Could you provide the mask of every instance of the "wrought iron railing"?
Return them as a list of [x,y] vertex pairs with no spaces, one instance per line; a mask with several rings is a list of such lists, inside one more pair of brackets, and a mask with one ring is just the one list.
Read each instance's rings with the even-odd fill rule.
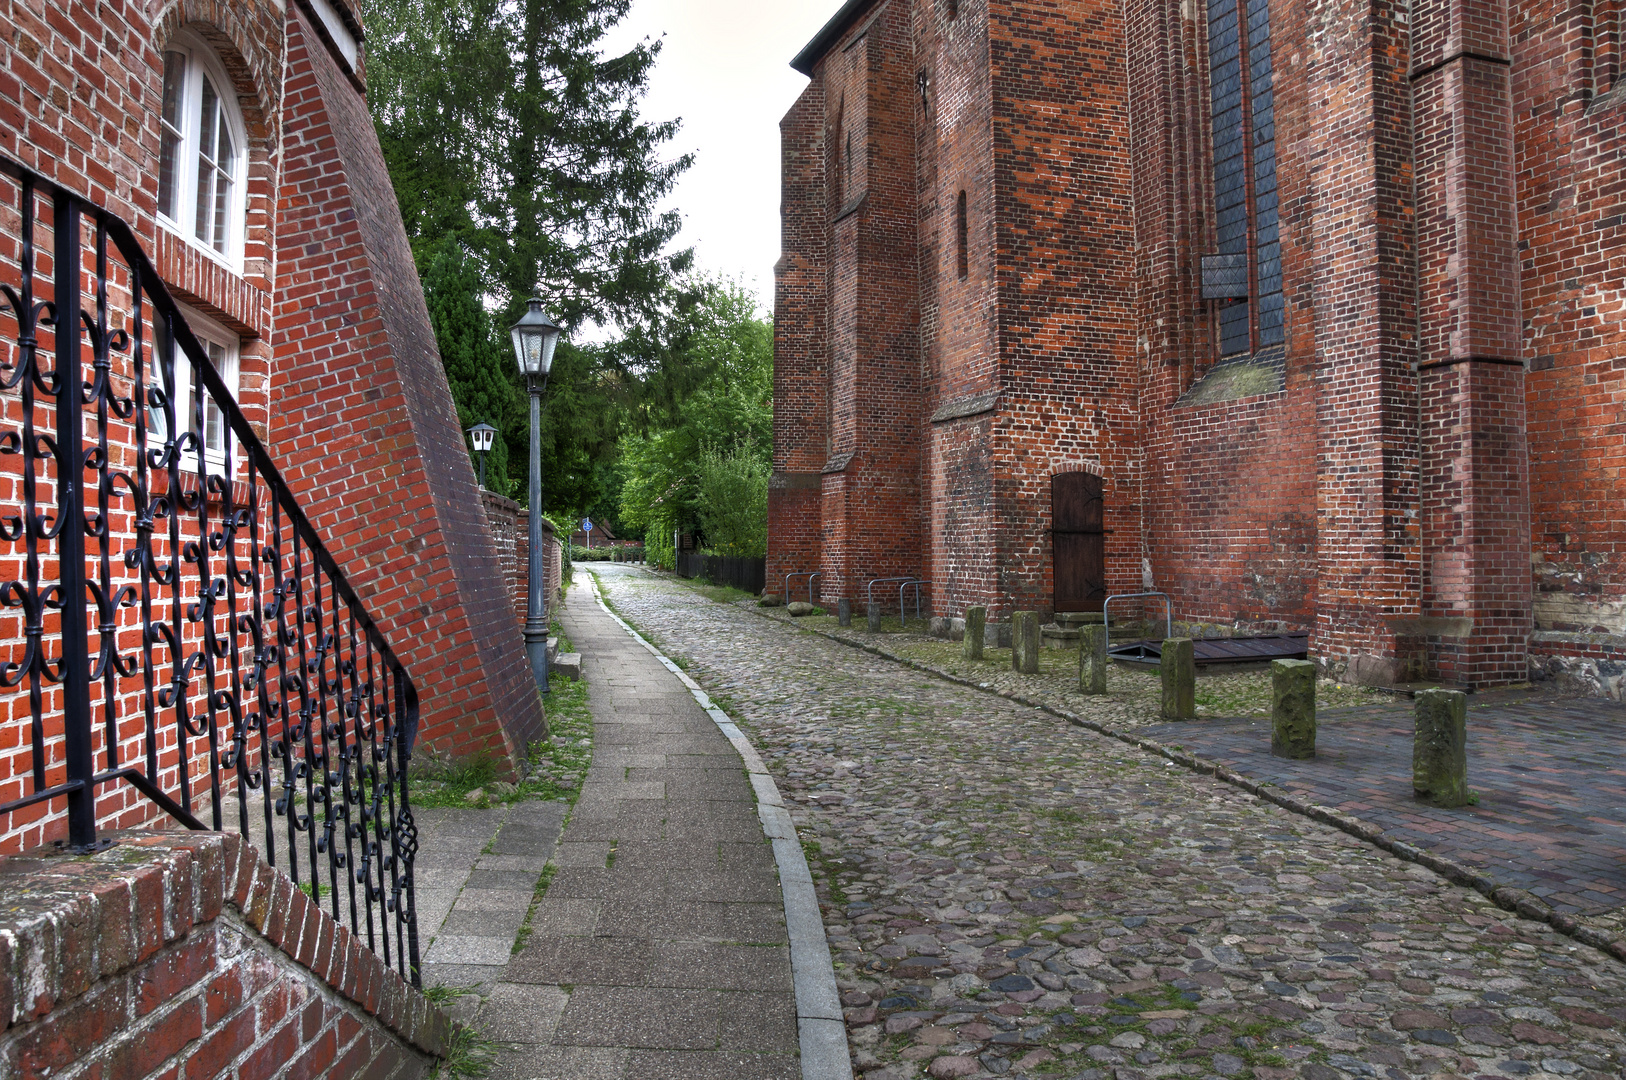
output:
[[[106,845],[99,824],[148,821],[141,796],[193,830],[233,827],[413,984],[420,985],[413,868],[418,836],[408,801],[407,770],[419,716],[415,687],[302,510],[132,232],[119,217],[0,157],[0,600],[0,692],[12,692],[0,716],[0,787],[0,833],[16,837],[66,814],[69,847],[82,853]],[[178,417],[177,368],[190,381],[189,418]]]

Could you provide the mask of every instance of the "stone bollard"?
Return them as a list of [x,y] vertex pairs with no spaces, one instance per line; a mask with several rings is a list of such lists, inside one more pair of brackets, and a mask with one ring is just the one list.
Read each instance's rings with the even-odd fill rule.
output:
[[1036,674],[1038,670],[1038,654],[1040,646],[1040,624],[1039,613],[1035,611],[1017,611],[1012,614],[1012,661],[1014,670],[1023,674]]
[[1433,689],[1419,692],[1415,698],[1414,788],[1416,795],[1442,807],[1463,806],[1471,801],[1466,778],[1466,695],[1460,691]]
[[967,607],[964,618],[965,624],[963,643],[964,658],[971,660],[982,660],[983,656],[986,619],[986,608],[981,606]]
[[1107,694],[1108,632],[1106,626],[1094,624],[1081,627],[1079,681],[1079,691],[1088,694]]
[[843,598],[838,601],[837,605],[838,625],[841,627],[851,627],[852,621],[852,602],[848,599]]
[[1195,673],[1193,640],[1187,638],[1172,638],[1162,641],[1160,666],[1162,681],[1162,714],[1165,719],[1186,720],[1195,719]]
[[873,603],[869,603],[867,607],[867,629],[871,632],[879,632],[881,629],[881,612],[880,605]]
[[1316,709],[1316,665],[1310,660],[1274,660],[1271,665],[1273,692],[1273,723],[1271,752],[1274,756],[1290,759],[1310,759],[1315,757],[1317,732]]

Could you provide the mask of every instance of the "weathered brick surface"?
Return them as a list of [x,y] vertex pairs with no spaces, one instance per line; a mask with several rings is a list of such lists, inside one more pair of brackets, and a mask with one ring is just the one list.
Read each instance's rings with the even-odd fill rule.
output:
[[[0,1075],[28,1080],[66,1074],[137,1079],[166,1077],[354,1077],[371,1068],[380,1077],[424,1077],[448,1043],[450,1021],[374,954],[356,942],[236,834],[125,833],[116,847],[93,857],[15,856],[0,862],[0,890],[8,899],[0,930]],[[270,906],[243,904],[243,898],[260,895],[254,883],[277,882]],[[139,958],[121,944],[132,934],[157,945]],[[337,984],[358,985],[350,971],[361,971],[378,991],[365,996]],[[312,948],[313,941],[346,943],[344,949]],[[71,936],[87,944],[64,947]],[[152,903],[131,902],[150,893]]]
[[[314,32],[310,6],[271,0],[121,4],[20,0],[6,7],[7,36],[0,40],[0,151],[127,219],[174,295],[239,336],[239,402],[415,679],[421,700],[420,739],[455,754],[485,751],[511,763],[543,728],[543,718],[512,612],[512,596],[473,478],[366,103],[355,77]],[[182,29],[213,47],[234,91],[247,133],[246,223],[242,263],[228,265],[157,222],[163,48]],[[10,695],[0,721],[0,802],[31,791],[27,693]],[[64,799],[0,817],[0,852],[22,850],[65,835]],[[127,829],[157,822],[162,812],[126,785],[109,783],[98,794],[102,826]],[[0,203],[0,261],[13,285],[20,251],[15,189],[8,184]],[[138,757],[143,708],[138,685],[123,686],[118,738],[127,748],[120,765]],[[134,535],[130,502],[114,498],[114,585],[136,584],[136,571],[123,565],[123,538]],[[171,742],[158,755],[164,783],[173,787],[181,755]],[[0,649],[21,649],[21,623],[0,625]],[[11,506],[21,498],[14,468],[0,483],[0,500]],[[128,454],[129,427],[109,425],[115,459]],[[112,301],[116,325],[130,306],[115,273]],[[46,694],[46,730],[60,728],[58,696]],[[0,401],[5,427],[20,421],[16,396]],[[0,578],[24,577],[19,552],[10,552]],[[124,354],[114,357],[114,384],[131,376]],[[195,716],[204,690],[195,681],[188,696]],[[132,634],[139,608],[118,610]],[[193,771],[209,751],[193,740]],[[181,541],[195,539],[196,522],[185,520]]]
[[293,359],[283,373],[272,435],[288,476],[414,676],[422,705],[420,740],[451,754],[488,753],[501,762],[516,762],[543,729],[539,698],[513,623],[505,618],[510,604],[404,232],[366,104],[293,6],[289,20],[284,180],[278,213],[279,273],[287,281],[278,296],[280,347]]
[[[1218,361],[1213,305],[1200,299],[1200,255],[1216,250],[1206,18],[1175,0],[1027,5],[1018,0],[914,1],[907,43],[891,5],[856,5],[803,63],[812,82],[784,124],[785,254],[779,265],[775,506],[769,540],[783,571],[823,543],[827,594],[858,597],[853,582],[892,570],[929,576],[938,615],[983,602],[998,614],[1050,602],[1049,477],[1083,467],[1105,478],[1108,592],[1153,585],[1173,594],[1179,617],[1251,628],[1311,629],[1313,653],[1337,673],[1371,682],[1422,675],[1482,686],[1567,664],[1552,633],[1531,658],[1531,631],[1619,637],[1576,642],[1572,659],[1608,683],[1626,643],[1626,571],[1618,568],[1620,435],[1622,272],[1620,27],[1615,13],[1536,0],[1508,5],[1275,0],[1269,11],[1285,343],[1240,381]],[[879,46],[914,64],[916,233],[903,239],[849,209],[833,171],[821,201],[809,160],[852,122],[855,56],[870,74],[892,71]],[[862,312],[918,309],[918,388],[899,378],[869,403],[843,404],[842,357],[852,351],[878,365],[885,350],[857,346]],[[824,479],[822,506],[794,491],[791,473],[811,468],[821,434],[832,455],[877,455],[919,482],[919,516],[881,509],[865,486]],[[914,277],[845,271],[844,258],[885,242],[916,253]],[[864,95],[870,132],[904,123],[900,98]],[[899,391],[919,395],[918,466],[910,466]],[[852,548],[853,522],[868,513],[890,537]],[[898,427],[849,423],[865,406],[892,408]],[[865,184],[880,187],[895,155],[872,149]],[[825,169],[840,168],[839,148],[826,146]]]
[[[528,607],[529,558],[529,513],[517,503],[489,491],[481,491],[481,499],[491,534],[496,545],[502,574],[513,601],[515,615],[521,627],[525,621]],[[544,520],[543,525],[544,560],[546,571],[545,595],[549,598],[550,607],[561,598],[563,555],[560,544],[555,539],[552,526]]]

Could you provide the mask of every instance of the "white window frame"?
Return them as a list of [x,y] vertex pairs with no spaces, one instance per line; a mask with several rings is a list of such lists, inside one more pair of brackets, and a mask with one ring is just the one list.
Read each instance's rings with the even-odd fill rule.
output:
[[[239,367],[241,344],[239,337],[221,325],[192,309],[181,306],[180,311],[194,335],[211,355],[222,379],[236,401],[240,398]],[[192,363],[178,346],[174,349],[176,386],[173,393],[165,393],[173,402],[178,429],[188,431],[193,430]],[[205,427],[209,426],[212,418],[220,425],[217,439],[204,441],[204,451],[208,474],[215,476],[233,476],[235,461],[240,452],[237,439],[233,439],[233,467],[229,469],[224,447],[225,415],[216,409],[214,419],[209,416],[213,403],[206,400]],[[149,426],[153,446],[161,444],[168,438],[163,409],[149,408]],[[198,466],[196,453],[189,450],[181,454],[182,470],[195,474]],[[154,349],[150,386],[163,388],[163,375]]]
[[[236,89],[213,50],[194,34],[179,32],[164,51],[167,66],[167,54],[175,53],[185,58],[178,101],[179,127],[174,129],[165,119],[162,96],[159,111],[160,146],[167,139],[178,139],[173,215],[164,212],[165,192],[160,189],[157,219],[166,229],[180,236],[191,246],[240,275],[244,256],[248,161],[246,128],[238,103]],[[202,134],[200,126],[204,78],[212,85],[234,145],[230,160],[234,186],[226,210],[227,220],[222,250],[196,236],[198,170]],[[159,161],[159,184],[163,183],[162,159]]]

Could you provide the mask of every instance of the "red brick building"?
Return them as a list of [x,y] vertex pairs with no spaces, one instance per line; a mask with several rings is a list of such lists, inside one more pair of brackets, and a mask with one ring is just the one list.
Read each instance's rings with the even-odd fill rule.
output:
[[[545,725],[506,582],[471,467],[366,99],[365,36],[356,5],[348,0],[175,0],[110,4],[79,0],[15,0],[5,6],[6,35],[0,42],[0,153],[128,222],[314,524],[412,677],[419,695],[418,748],[516,761]],[[28,791],[27,692],[10,691],[0,722],[0,804]],[[0,852],[36,844],[61,833],[62,803],[58,800],[0,817]],[[16,284],[20,236],[17,186],[7,179],[0,222],[7,285]],[[132,796],[124,804],[107,788],[108,824],[129,828],[159,816],[155,804]],[[206,412],[200,437],[212,475],[237,468],[216,442],[215,415]],[[0,646],[17,656],[23,625],[9,613],[0,622]],[[4,464],[4,515],[15,514],[16,466]],[[19,421],[16,391],[0,396],[8,429]],[[20,573],[12,544],[4,578]],[[8,308],[7,338],[19,333]],[[165,759],[165,769],[196,765]]]
[[1340,0],[850,0],[793,63],[812,80],[783,122],[783,257],[777,268],[775,457],[770,499],[770,575],[821,569],[825,598],[861,599],[867,578],[914,574],[929,581],[934,611],[1098,608],[1106,593],[1169,592],[1179,620],[1311,631],[1311,653],[1343,676],[1372,682],[1424,675],[1478,686],[1560,674],[1616,696],[1626,650],[1626,531],[1621,506],[1626,183],[1621,183],[1621,31],[1618,4],[1348,4]]

